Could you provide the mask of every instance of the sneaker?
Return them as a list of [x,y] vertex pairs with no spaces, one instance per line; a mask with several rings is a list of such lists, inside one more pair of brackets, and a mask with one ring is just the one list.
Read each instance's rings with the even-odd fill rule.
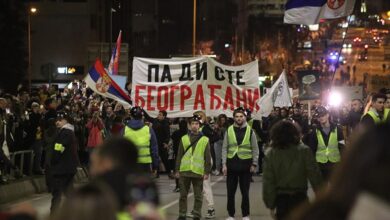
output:
[[207,219],[211,219],[215,218],[215,209],[208,209],[207,213],[205,217]]
[[245,216],[247,217],[243,217],[242,220],[250,220],[249,216]]
[[194,214],[192,210],[191,212],[187,213],[186,217],[190,218],[194,218]]
[[212,174],[215,176],[217,176],[221,173],[217,170],[213,170],[215,171],[212,171]]
[[235,218],[233,217],[228,216],[230,217],[226,218],[226,220],[235,220]]
[[180,192],[180,188],[178,187],[174,189],[173,192]]

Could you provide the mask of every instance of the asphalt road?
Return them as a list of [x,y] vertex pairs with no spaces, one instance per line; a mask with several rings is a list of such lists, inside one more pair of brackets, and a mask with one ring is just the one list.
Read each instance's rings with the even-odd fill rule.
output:
[[[157,181],[161,203],[161,208],[166,212],[167,219],[172,220],[177,219],[178,215],[178,205],[179,193],[174,193],[173,190],[175,185],[173,180],[168,179],[167,175],[161,175]],[[254,179],[254,183],[251,184],[250,195],[250,201],[251,219],[260,220],[260,219],[271,220],[268,208],[267,210],[262,200],[262,178],[257,175]],[[212,176],[212,186],[215,203],[216,217],[217,220],[224,219],[228,216],[226,207],[227,201],[226,181],[224,177],[220,176]],[[13,203],[12,205],[22,202],[27,202],[31,203],[38,213],[39,219],[46,219],[49,213],[50,202],[51,198],[50,194],[44,193],[46,194],[38,194]],[[237,190],[236,197],[236,218],[241,220],[241,196],[238,188]],[[190,212],[193,205],[193,194],[190,194],[188,201],[188,209]],[[202,214],[205,215],[207,211],[207,206],[204,199],[203,205]]]

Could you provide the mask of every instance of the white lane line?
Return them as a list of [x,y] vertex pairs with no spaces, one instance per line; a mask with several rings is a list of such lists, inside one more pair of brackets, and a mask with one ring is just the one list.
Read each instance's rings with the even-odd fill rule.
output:
[[[161,206],[161,210],[164,210],[169,208],[173,206],[179,202],[179,199],[177,199],[173,201],[166,205],[162,207]],[[212,186],[219,182],[219,181],[223,180],[224,177],[222,176],[220,177],[210,184]],[[189,193],[191,194],[188,194],[188,198],[189,197],[193,196],[193,193]]]

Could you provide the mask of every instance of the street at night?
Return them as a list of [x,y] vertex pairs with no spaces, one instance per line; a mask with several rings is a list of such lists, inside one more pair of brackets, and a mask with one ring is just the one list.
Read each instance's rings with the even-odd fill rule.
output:
[[160,0],[1,0],[0,8],[0,132],[0,220],[157,220],[216,219],[269,220],[390,219],[390,7],[390,0]]

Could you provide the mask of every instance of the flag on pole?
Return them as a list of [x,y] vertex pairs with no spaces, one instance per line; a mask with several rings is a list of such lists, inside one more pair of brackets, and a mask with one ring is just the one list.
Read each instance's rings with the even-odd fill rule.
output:
[[293,24],[302,24],[307,25],[318,24],[321,19],[331,19],[348,16],[352,13],[354,8],[355,0],[288,0],[285,6],[284,23]]
[[278,79],[268,91],[265,95],[260,98],[259,102],[261,115],[262,117],[266,117],[270,114],[274,107],[288,107],[292,106],[292,104],[291,95],[289,90],[287,78],[284,70],[281,75],[280,75]]
[[131,107],[131,99],[127,94],[107,73],[104,68],[101,61],[97,59],[94,64],[89,71],[84,80],[88,86],[95,92],[100,95],[104,97],[110,98],[119,102],[126,108]]
[[108,73],[111,75],[118,75],[119,63],[120,52],[121,42],[121,35],[122,31],[120,31],[116,42],[116,46],[113,49],[113,50],[109,65],[108,66]]

